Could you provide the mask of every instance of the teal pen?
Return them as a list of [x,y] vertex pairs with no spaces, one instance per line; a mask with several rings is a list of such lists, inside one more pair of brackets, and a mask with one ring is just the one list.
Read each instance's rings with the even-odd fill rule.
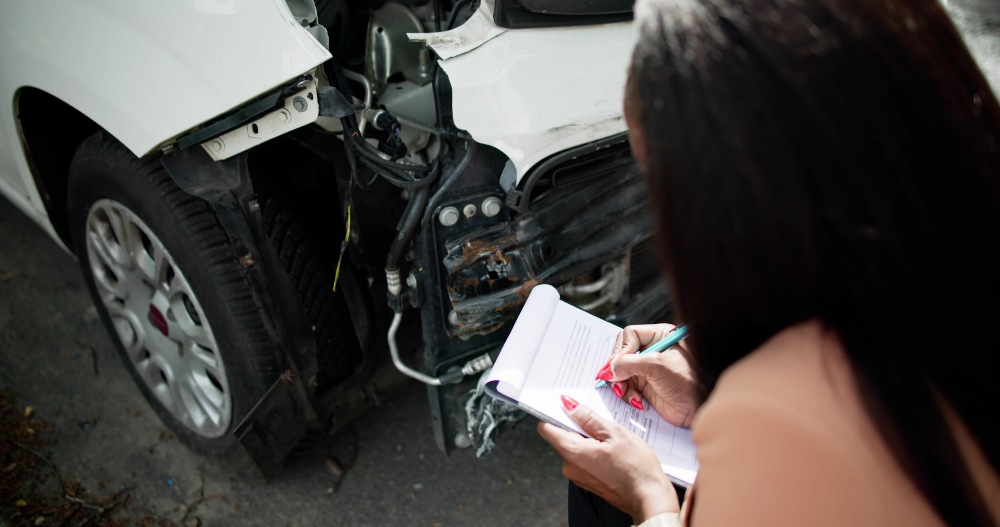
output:
[[[662,352],[674,346],[687,336],[688,331],[686,326],[680,326],[670,333],[664,338],[647,348],[636,353],[638,355],[649,353],[657,353]],[[606,381],[600,380],[596,383],[595,388],[599,388],[608,385]]]

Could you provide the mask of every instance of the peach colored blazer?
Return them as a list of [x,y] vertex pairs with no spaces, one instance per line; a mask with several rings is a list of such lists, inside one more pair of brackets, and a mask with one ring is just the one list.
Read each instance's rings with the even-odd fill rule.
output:
[[[690,527],[804,526],[939,526],[944,524],[897,465],[863,409],[839,340],[823,331],[818,323],[810,322],[788,328],[724,372],[712,394],[699,411],[692,427],[701,466],[685,509]],[[964,455],[995,519],[1000,523],[1000,481],[957,418],[953,424]]]

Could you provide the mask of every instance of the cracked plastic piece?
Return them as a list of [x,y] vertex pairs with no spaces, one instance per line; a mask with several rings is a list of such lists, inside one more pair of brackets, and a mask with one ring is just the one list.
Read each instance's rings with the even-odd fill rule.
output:
[[523,419],[527,414],[515,407],[487,395],[484,390],[485,386],[483,380],[489,376],[489,369],[483,375],[475,389],[471,391],[465,405],[467,433],[475,449],[476,457],[482,458],[488,455],[495,446],[495,441],[504,423],[514,423]]

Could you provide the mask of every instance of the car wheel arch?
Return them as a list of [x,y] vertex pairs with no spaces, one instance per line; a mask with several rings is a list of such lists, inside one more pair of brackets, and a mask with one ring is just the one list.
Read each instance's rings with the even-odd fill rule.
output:
[[26,86],[19,89],[15,94],[13,102],[20,143],[36,189],[41,198],[53,228],[65,246],[72,250],[67,204],[68,175],[70,164],[77,149],[83,141],[101,128],[89,117],[57,97],[39,88]]

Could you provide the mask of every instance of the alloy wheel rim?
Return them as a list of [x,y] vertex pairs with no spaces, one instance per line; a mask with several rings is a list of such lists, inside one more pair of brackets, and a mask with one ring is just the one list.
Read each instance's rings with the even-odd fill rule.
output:
[[136,214],[120,202],[102,198],[91,207],[86,220],[86,241],[88,262],[96,284],[96,289],[132,365],[150,392],[183,425],[203,437],[216,438],[226,434],[231,421],[232,399],[224,366],[217,343],[199,302],[187,279],[157,236]]

